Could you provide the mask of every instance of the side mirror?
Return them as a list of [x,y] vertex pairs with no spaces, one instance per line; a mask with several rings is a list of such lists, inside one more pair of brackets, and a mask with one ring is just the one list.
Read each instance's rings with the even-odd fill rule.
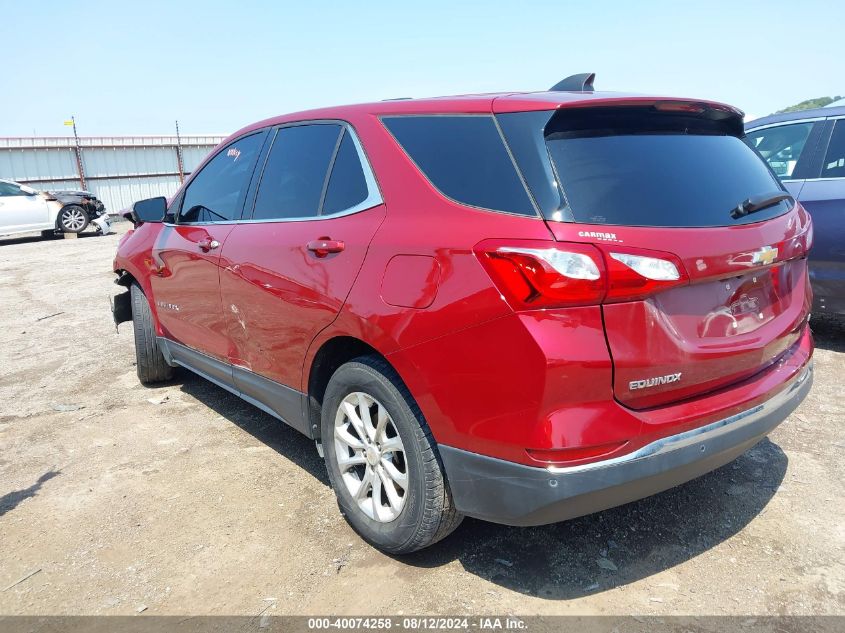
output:
[[20,189],[22,193],[23,194],[29,196],[34,196],[38,194],[38,191],[29,187],[25,185],[20,185]]
[[137,224],[146,222],[151,223],[161,223],[163,220],[167,211],[167,199],[164,197],[156,197],[135,202],[132,207],[132,214],[134,222]]

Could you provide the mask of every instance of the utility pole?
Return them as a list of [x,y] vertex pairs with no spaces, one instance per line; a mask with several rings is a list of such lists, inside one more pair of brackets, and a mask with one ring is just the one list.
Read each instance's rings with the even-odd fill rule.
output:
[[175,122],[176,131],[177,147],[176,145],[177,153],[177,158],[178,168],[180,180],[180,184],[184,184],[184,168],[183,157],[180,134],[179,127],[179,123],[177,119]]
[[63,123],[66,125],[70,124],[73,128],[73,132],[75,143],[75,153],[80,184],[82,190],[86,190],[86,184],[82,158],[82,153],[74,115],[72,116],[70,122],[66,121]]

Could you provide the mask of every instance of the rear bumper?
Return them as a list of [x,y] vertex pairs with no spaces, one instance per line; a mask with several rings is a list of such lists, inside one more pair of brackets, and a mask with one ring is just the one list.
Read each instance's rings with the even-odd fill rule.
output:
[[786,387],[770,399],[742,412],[701,427],[657,440],[631,453],[602,461],[564,468],[541,468],[527,466],[442,445],[440,449],[456,508],[466,515],[502,524],[525,526],[548,524],[588,514],[639,499],[673,487],[713,470],[731,461],[753,446],[787,418],[808,394],[814,378],[811,362]]

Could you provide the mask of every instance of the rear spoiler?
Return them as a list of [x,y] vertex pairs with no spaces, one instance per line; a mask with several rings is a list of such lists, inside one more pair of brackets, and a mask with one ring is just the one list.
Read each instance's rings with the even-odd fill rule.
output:
[[646,121],[653,115],[663,115],[658,129],[677,127],[679,129],[691,126],[699,129],[719,133],[724,133],[741,138],[745,135],[742,112],[730,107],[715,103],[689,100],[637,98],[628,100],[621,99],[585,101],[557,108],[544,127],[549,130],[550,123],[553,127],[555,123],[563,129],[571,131],[597,129],[624,129],[627,125],[639,126],[637,118],[642,117]]
[[595,73],[582,73],[569,76],[559,82],[550,88],[549,91],[560,92],[564,91],[579,92],[594,92],[594,87]]

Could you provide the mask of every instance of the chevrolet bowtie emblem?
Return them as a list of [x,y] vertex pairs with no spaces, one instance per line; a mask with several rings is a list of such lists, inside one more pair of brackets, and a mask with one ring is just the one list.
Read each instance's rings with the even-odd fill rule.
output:
[[752,263],[755,264],[770,265],[777,259],[778,253],[778,249],[770,246],[765,246],[752,254]]

